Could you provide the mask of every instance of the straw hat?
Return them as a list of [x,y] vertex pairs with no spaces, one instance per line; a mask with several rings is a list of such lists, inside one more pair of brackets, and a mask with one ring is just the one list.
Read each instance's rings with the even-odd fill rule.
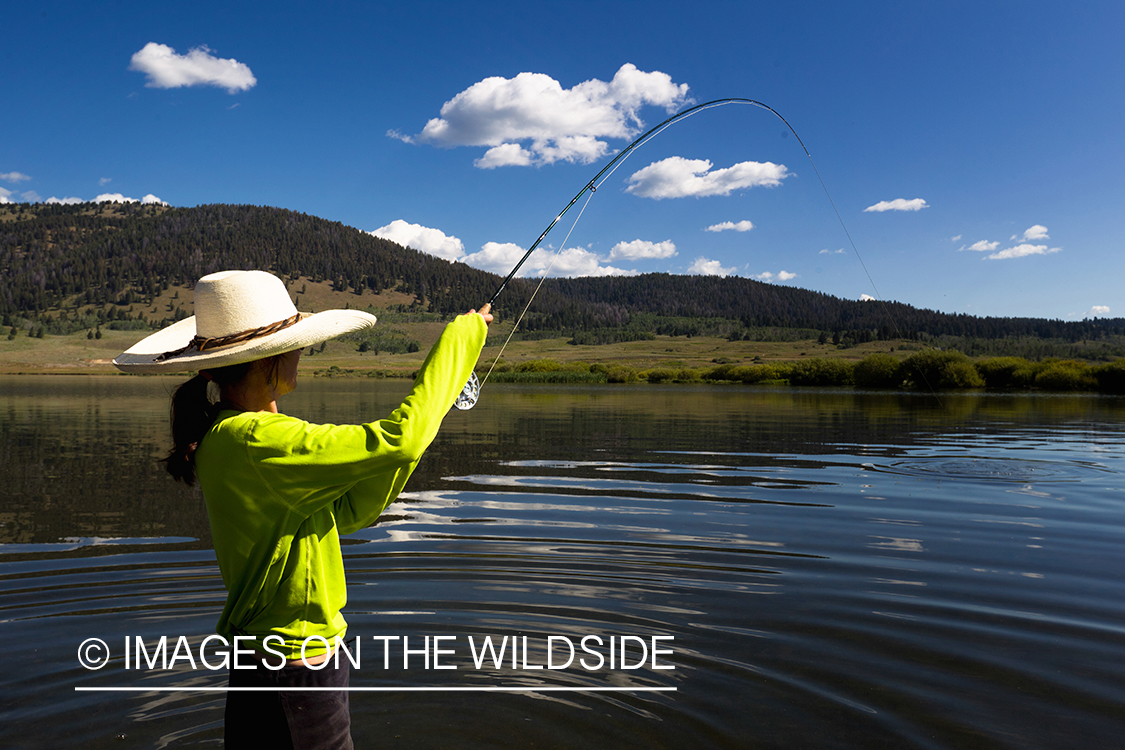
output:
[[195,286],[195,316],[180,321],[142,340],[113,360],[115,366],[126,372],[163,373],[192,371],[242,363],[306,347],[346,333],[362,330],[376,324],[375,316],[356,310],[331,310],[313,314],[297,312],[281,279],[263,271],[225,271],[202,277]]

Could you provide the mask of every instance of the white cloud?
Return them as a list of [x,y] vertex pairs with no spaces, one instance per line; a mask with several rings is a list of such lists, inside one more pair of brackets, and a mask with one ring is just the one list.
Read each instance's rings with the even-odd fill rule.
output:
[[956,242],[962,239],[962,235],[959,234],[950,238],[951,243],[952,242]]
[[618,242],[611,250],[608,260],[625,259],[633,260],[644,259],[659,259],[673,257],[677,255],[675,244],[670,240],[657,243],[638,239],[630,242]]
[[[505,243],[487,242],[479,252],[464,256],[461,261],[471,266],[494,273],[505,275],[509,272],[526,252],[526,249],[512,243]],[[544,267],[550,262],[548,258],[539,263],[548,254],[540,247],[532,255],[520,270],[519,276],[525,276],[529,274],[529,270],[539,267]]]
[[[521,267],[517,276],[521,277],[550,275],[571,277],[588,276],[637,275],[638,271],[622,269],[601,264],[605,261],[595,254],[583,248],[568,248],[557,254],[553,251],[538,248]],[[525,249],[513,243],[487,242],[480,251],[466,256],[460,260],[471,266],[505,276],[526,253]]]
[[960,248],[959,251],[967,250],[981,252],[990,252],[995,250],[1000,243],[995,241],[992,242],[981,240],[969,246]]
[[755,275],[754,278],[764,281],[769,282],[773,281],[775,278],[779,281],[787,281],[797,277],[797,274],[782,270],[775,274],[772,272],[765,272]]
[[1008,259],[1024,257],[1032,255],[1041,255],[1057,253],[1061,251],[1060,247],[1050,248],[1046,245],[1034,245],[1027,243],[1023,243],[1015,246],[987,256],[987,259]]
[[1019,235],[1013,235],[1010,239],[1014,241],[1021,239],[1025,241],[1012,247],[996,252],[1000,242],[981,240],[967,247],[963,246],[958,251],[966,250],[991,253],[986,259],[1003,260],[1024,257],[1032,255],[1042,255],[1058,253],[1062,249],[1058,247],[1050,247],[1044,244],[1033,244],[1028,240],[1041,239],[1049,239],[1047,227],[1040,225],[1034,225]]
[[742,219],[741,222],[723,222],[719,224],[713,224],[704,230],[704,232],[726,232],[730,231],[737,232],[748,232],[754,228],[754,224],[748,219]]
[[841,248],[836,250],[823,249],[817,254],[844,254],[845,250]]
[[370,232],[371,234],[434,256],[448,260],[461,260],[464,255],[464,245],[460,239],[446,234],[440,230],[409,223],[401,219],[397,219],[386,225]]
[[864,212],[908,211],[918,211],[929,206],[924,199],[918,198],[910,200],[900,198],[890,201],[881,201],[864,209]]
[[496,146],[488,150],[484,156],[474,161],[474,166],[483,169],[490,169],[505,166],[527,166],[533,163],[534,154],[516,143],[510,143]]
[[636,195],[655,199],[727,195],[734,190],[759,186],[776,186],[789,175],[785,166],[767,162],[762,163],[750,161],[738,163],[730,167],[711,171],[712,163],[708,160],[693,160],[675,156],[653,163],[630,176],[626,181],[630,184],[626,191]]
[[1034,225],[1023,232],[1022,237],[1018,235],[1014,235],[1009,239],[1014,240],[1021,239],[1030,241],[1034,240],[1049,239],[1048,231],[1047,227],[1040,225]]
[[870,295],[866,294],[861,294],[859,301],[876,301],[876,298]]
[[258,83],[248,66],[233,59],[221,59],[213,56],[210,49],[205,46],[192,48],[186,55],[178,55],[171,46],[150,42],[132,56],[129,69],[144,73],[148,78],[146,87],[163,89],[206,85],[224,88],[229,94],[247,90]]
[[[602,261],[597,255],[583,248],[566,248],[558,255],[549,271],[550,275],[571,277],[582,276],[606,276],[637,275],[637,271],[601,265]],[[543,275],[549,272],[545,266],[536,275]]]
[[1098,317],[1107,317],[1111,311],[1109,306],[1101,305],[1094,305],[1090,310],[1082,314],[1083,319]]
[[735,222],[727,221],[707,227],[705,231],[712,232],[718,232],[730,230],[741,232],[749,231],[755,227],[750,220],[743,220],[736,223]]
[[609,83],[593,79],[565,90],[558,81],[544,74],[523,72],[513,78],[489,77],[460,92],[441,107],[440,117],[431,119],[417,136],[407,136],[393,130],[386,135],[403,141],[441,146],[487,146],[490,150],[474,163],[480,168],[549,164],[558,161],[590,163],[610,152],[606,139],[624,139],[634,137],[644,125],[637,112],[644,105],[660,106],[670,113],[687,102],[688,84],[675,84],[665,72],[642,72],[631,64],[624,64]]
[[[104,193],[96,196],[92,202],[98,203],[111,202],[125,203],[132,202],[139,202],[143,204],[150,204],[169,205],[164,201],[152,194],[148,194],[139,200],[131,197],[127,197],[120,193]],[[57,201],[61,203],[66,201]],[[65,199],[68,201],[73,199]]]
[[[144,204],[170,205],[153,194],[147,194],[140,200],[125,196],[120,193],[105,193],[97,196],[92,202],[96,203],[113,202],[125,203],[130,202],[138,202]],[[27,191],[20,195],[27,202],[42,202],[49,205],[59,204],[64,205],[73,205],[87,202],[87,200],[77,197],[58,198],[53,196],[43,201],[39,195],[33,191]],[[0,204],[7,203],[15,203],[9,197],[13,192],[0,187]]]
[[99,186],[104,186],[112,181],[112,178],[104,177],[99,179]]
[[722,267],[720,261],[716,260],[709,260],[702,257],[696,259],[692,265],[687,270],[687,274],[692,275],[713,275],[725,277],[730,275],[734,275],[737,268],[733,267],[728,268]]
[[17,183],[23,181],[27,181],[31,179],[31,177],[16,171],[6,173],[0,173],[0,180],[2,180],[13,183]]

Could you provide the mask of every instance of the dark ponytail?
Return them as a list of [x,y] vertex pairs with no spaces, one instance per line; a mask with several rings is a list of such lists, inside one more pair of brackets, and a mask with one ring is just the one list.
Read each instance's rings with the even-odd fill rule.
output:
[[252,362],[212,369],[205,375],[201,373],[177,387],[172,396],[170,412],[173,446],[163,461],[169,474],[175,479],[191,486],[195,480],[195,470],[194,455],[200,443],[217,418],[220,408],[208,395],[208,387],[211,381],[220,386],[226,386],[239,382],[250,370]]
[[190,486],[194,484],[195,476],[194,453],[203,437],[213,424],[218,412],[207,393],[209,380],[200,374],[177,387],[172,396],[171,405],[171,421],[173,446],[164,460],[168,472],[173,478]]

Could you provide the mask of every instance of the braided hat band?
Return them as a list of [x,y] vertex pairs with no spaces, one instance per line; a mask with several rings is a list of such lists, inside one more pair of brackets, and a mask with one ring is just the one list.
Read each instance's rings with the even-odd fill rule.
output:
[[161,362],[167,359],[185,354],[196,353],[244,342],[253,339],[270,335],[289,327],[312,314],[299,312],[289,318],[269,325],[225,336],[209,338],[197,335],[193,337],[188,345],[182,348],[163,353],[156,357],[155,361]]

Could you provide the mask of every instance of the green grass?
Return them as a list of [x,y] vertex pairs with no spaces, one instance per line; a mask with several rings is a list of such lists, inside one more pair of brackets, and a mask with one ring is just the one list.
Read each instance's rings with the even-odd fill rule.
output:
[[[660,335],[650,339],[599,345],[574,345],[569,333],[547,338],[516,340],[503,347],[512,326],[511,312],[499,309],[477,369],[482,376],[497,358],[501,358],[490,378],[494,382],[548,383],[643,382],[720,382],[877,387],[896,387],[905,383],[924,389],[974,388],[1125,392],[1125,360],[1097,365],[1078,359],[1048,358],[1037,360],[1014,356],[971,358],[952,350],[941,351],[907,340],[874,342],[843,348],[811,338],[791,341],[731,341],[724,337]],[[397,342],[417,342],[418,350],[398,353],[359,351],[360,337],[332,340],[301,358],[302,373],[332,377],[412,377],[446,324],[437,315],[407,311],[411,297],[394,292],[354,294],[333,292],[328,284],[301,280],[288,285],[300,309],[310,311],[346,307],[371,309],[380,319],[376,338],[390,336]],[[115,330],[103,324],[100,338],[90,338],[86,329],[63,335],[28,336],[28,327],[19,327],[15,336],[9,339],[9,328],[0,330],[0,373],[113,373],[112,358],[148,334],[147,330]],[[170,288],[143,311],[155,316],[168,316],[177,306],[191,312],[192,295],[189,290]],[[71,308],[69,314],[90,313],[93,308]]]

